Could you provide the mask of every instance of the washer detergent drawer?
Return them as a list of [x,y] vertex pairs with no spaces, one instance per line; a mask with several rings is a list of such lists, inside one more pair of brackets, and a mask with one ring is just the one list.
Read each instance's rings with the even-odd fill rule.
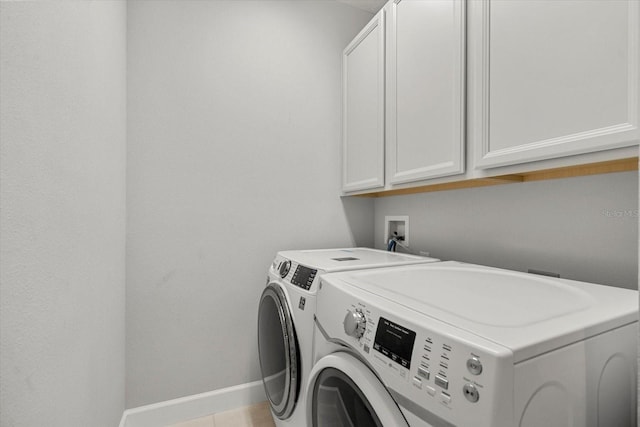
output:
[[[342,342],[355,350],[377,375],[409,419],[414,417],[424,424],[441,426],[472,425],[479,427],[513,427],[513,354],[508,349],[452,326],[423,315],[375,295],[346,287],[339,289],[333,286],[323,286],[318,294],[316,317],[326,339]],[[354,318],[360,323],[354,327]]]

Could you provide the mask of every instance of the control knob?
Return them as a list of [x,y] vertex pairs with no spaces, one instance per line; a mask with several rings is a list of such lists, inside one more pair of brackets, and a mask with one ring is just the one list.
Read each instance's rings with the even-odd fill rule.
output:
[[479,399],[479,392],[477,388],[474,384],[470,383],[468,383],[464,385],[463,389],[463,393],[466,399],[472,403],[476,403]]
[[474,356],[467,360],[466,364],[467,368],[471,374],[476,375],[480,375],[482,372],[483,368],[482,364],[480,360],[477,356]]
[[365,331],[366,327],[366,319],[360,308],[353,310],[348,310],[348,311],[343,322],[344,329],[346,334],[355,338],[358,339],[362,337]]
[[285,278],[289,272],[291,267],[291,262],[290,260],[286,260],[281,264],[279,269],[279,273],[282,278]]

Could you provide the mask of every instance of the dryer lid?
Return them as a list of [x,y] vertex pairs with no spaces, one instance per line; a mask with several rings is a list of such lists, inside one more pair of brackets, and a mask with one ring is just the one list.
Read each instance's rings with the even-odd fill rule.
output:
[[440,261],[437,259],[401,253],[391,252],[367,248],[342,248],[340,249],[298,250],[278,252],[280,256],[311,268],[320,270],[323,272],[335,272],[353,270],[358,269],[426,263]]

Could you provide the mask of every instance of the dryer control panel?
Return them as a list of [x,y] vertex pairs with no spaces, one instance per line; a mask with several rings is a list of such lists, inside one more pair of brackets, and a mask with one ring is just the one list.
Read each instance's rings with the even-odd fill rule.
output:
[[[355,296],[324,282],[318,294],[316,316],[328,339],[346,343],[366,360],[393,395],[400,406],[431,425],[456,425],[495,426],[512,416],[508,402],[512,400],[513,368],[512,353],[507,349],[453,326],[366,292],[356,291]],[[351,313],[361,313],[364,327],[362,333],[350,334],[351,326],[349,320]]]
[[291,283],[295,285],[304,289],[309,290],[317,274],[317,270],[309,268],[305,266],[298,264],[295,269],[293,274],[291,278]]
[[310,290],[316,281],[318,270],[314,269],[284,258],[278,256],[274,260],[271,266],[272,274],[276,275],[291,284],[305,290]]

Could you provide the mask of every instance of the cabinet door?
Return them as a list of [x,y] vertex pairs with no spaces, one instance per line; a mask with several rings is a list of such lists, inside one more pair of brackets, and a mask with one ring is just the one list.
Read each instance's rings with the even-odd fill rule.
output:
[[384,186],[384,14],[382,10],[358,35],[343,52],[343,192],[370,189]]
[[390,183],[401,183],[456,174],[464,172],[464,134],[465,40],[465,3],[461,0],[395,0],[389,4],[388,41],[387,133],[389,178]]
[[621,147],[636,144],[640,135],[638,106],[640,74],[638,70],[639,48],[640,3],[635,0],[565,0],[561,1],[545,0],[511,1],[499,0],[470,1],[470,75],[471,137],[475,153],[475,165],[480,168],[507,165]]

